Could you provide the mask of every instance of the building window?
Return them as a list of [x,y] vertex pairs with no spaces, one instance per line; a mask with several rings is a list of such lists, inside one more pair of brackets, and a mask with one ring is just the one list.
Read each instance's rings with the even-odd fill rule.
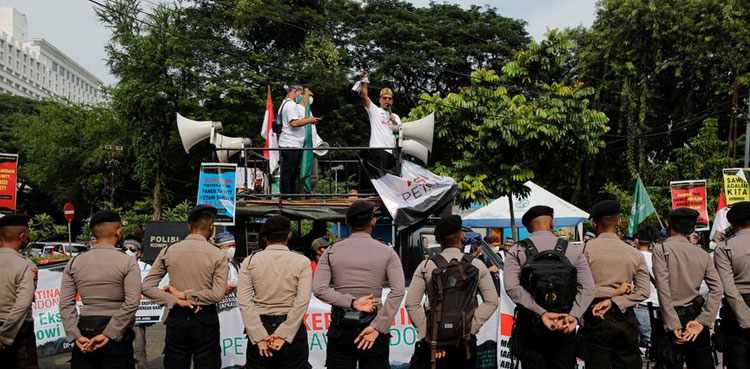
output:
[[53,72],[57,72],[58,70],[58,66],[57,62],[53,61],[52,64],[52,70]]

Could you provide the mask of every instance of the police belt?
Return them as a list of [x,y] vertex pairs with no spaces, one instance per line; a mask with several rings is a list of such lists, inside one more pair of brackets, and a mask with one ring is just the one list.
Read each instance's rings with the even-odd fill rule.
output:
[[369,325],[374,320],[377,315],[377,309],[371,313],[368,313],[355,310],[349,310],[334,306],[332,308],[331,321],[334,326],[342,328],[348,328],[363,327]]
[[687,321],[693,320],[700,315],[703,306],[705,302],[704,298],[700,295],[693,299],[690,303],[690,305],[683,307],[674,307],[674,308],[678,315],[683,326]]

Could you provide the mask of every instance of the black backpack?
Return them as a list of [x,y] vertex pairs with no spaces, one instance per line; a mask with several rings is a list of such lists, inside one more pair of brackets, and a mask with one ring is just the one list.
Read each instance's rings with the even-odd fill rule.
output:
[[282,116],[283,112],[283,108],[286,103],[290,101],[288,100],[284,100],[286,101],[283,101],[279,110],[272,123],[272,131],[278,135],[282,134],[283,124],[283,120]]
[[477,295],[479,280],[479,269],[472,264],[473,256],[466,254],[459,260],[453,260],[449,262],[441,255],[435,255],[429,259],[438,267],[432,271],[431,281],[427,286],[427,293],[429,304],[427,332],[427,338],[430,342],[432,367],[435,368],[435,354],[437,346],[457,346],[461,344],[466,345],[468,354],[468,343],[471,338],[471,326],[475,310],[478,306]]
[[578,289],[577,270],[565,255],[569,243],[563,239],[558,239],[554,249],[539,252],[531,240],[527,238],[518,242],[525,250],[527,259],[521,270],[521,286],[534,297],[535,302],[546,310],[556,313],[567,313],[572,309]]

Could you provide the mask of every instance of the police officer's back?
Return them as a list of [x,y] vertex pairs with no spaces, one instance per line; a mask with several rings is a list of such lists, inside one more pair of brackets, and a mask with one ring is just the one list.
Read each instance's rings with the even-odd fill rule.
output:
[[[519,355],[522,367],[526,369],[555,367],[556,368],[574,368],[576,364],[574,333],[579,321],[594,297],[594,283],[586,259],[581,251],[574,247],[567,247],[564,254],[568,261],[575,267],[577,287],[572,308],[567,312],[552,312],[539,305],[530,292],[523,287],[521,281],[522,269],[527,262],[526,248],[519,243],[511,249],[505,260],[504,279],[506,291],[511,299],[518,305],[517,312],[516,328],[513,333],[514,351]],[[555,249],[559,241],[552,232],[554,228],[553,219],[553,209],[546,206],[533,206],[522,216],[522,223],[531,233],[530,239],[540,253]]]
[[[482,304],[477,306],[475,293],[472,297],[472,306],[476,307],[472,314],[465,319],[472,321],[466,327],[470,332],[471,337],[456,345],[436,347],[437,355],[436,368],[474,369],[476,361],[476,335],[483,324],[491,317],[498,306],[498,294],[489,271],[482,260],[473,257],[470,264],[478,270],[476,277],[477,288],[482,297]],[[421,304],[425,294],[433,283],[433,273],[438,267],[433,259],[421,262],[415,271],[405,301],[405,306],[413,325],[417,330],[418,339],[422,340],[416,345],[414,355],[424,363],[429,363],[432,359],[429,347],[430,337],[427,336],[428,330],[438,330],[432,324],[438,317],[428,318],[425,309]],[[435,236],[442,248],[441,257],[447,262],[456,261],[463,262],[464,255],[461,250],[464,235],[462,231],[462,218],[456,214],[442,217],[435,227]],[[455,306],[442,306],[441,311],[445,314],[455,314],[461,311],[445,311],[449,308],[458,308]],[[436,306],[431,306],[430,311],[435,313]],[[454,328],[460,334],[458,326]],[[439,273],[446,273],[446,269]]]
[[238,288],[238,300],[250,343],[248,347],[246,368],[253,369],[305,369],[309,367],[307,334],[305,326],[301,324],[309,304],[312,286],[312,273],[309,259],[300,253],[290,251],[286,244],[290,236],[290,220],[280,215],[269,218],[262,227],[260,234],[268,246],[262,251],[253,254],[245,259],[241,265]]
[[[71,362],[71,368],[134,368],[133,343],[135,335],[133,328],[135,314],[140,303],[141,279],[136,259],[123,253],[114,246],[122,236],[120,214],[110,210],[105,210],[92,215],[90,223],[92,234],[98,239],[87,252],[80,254],[69,261],[64,269],[60,289],[60,313],[68,341],[75,342]],[[80,295],[83,306],[79,317],[76,305],[76,295]]]
[[[663,328],[660,338],[655,343],[659,346],[657,364],[669,366],[681,367],[684,360],[690,368],[711,368],[713,364],[710,345],[709,331],[712,327],[717,313],[723,290],[716,270],[707,253],[689,242],[687,236],[692,233],[699,213],[689,208],[679,208],[670,212],[668,223],[669,237],[666,242],[656,245],[653,254],[653,270],[656,283],[663,326],[651,329]],[[705,302],[699,291],[703,280],[709,288],[708,300]]]
[[[586,362],[589,367],[598,368],[606,368],[611,367],[640,369],[642,365],[638,337],[638,322],[633,307],[648,297],[650,293],[650,281],[648,269],[643,255],[638,251],[619,239],[616,232],[620,222],[620,203],[610,200],[605,200],[596,204],[591,211],[591,218],[598,236],[594,239],[589,240],[584,249],[584,254],[587,258],[595,285],[595,293],[594,300],[585,316],[583,324],[590,339],[589,352]],[[618,296],[616,291],[624,284],[634,283],[634,292]]]
[[0,368],[38,368],[33,319],[31,309],[34,298],[38,273],[36,265],[18,253],[28,243],[29,227],[29,216],[10,214],[0,218],[0,361]]
[[[217,214],[217,209],[207,205],[199,205],[191,210],[188,218],[190,233],[184,240],[164,248],[159,254],[143,282],[143,295],[161,305],[166,305],[170,310],[165,322],[166,326],[164,368],[189,368],[191,360],[196,368],[218,369],[221,365],[220,330],[216,305],[225,295],[228,271],[228,260],[226,254],[207,240],[214,234],[214,220]],[[170,279],[170,292],[163,291],[158,287],[159,283],[168,272]]]
[[750,202],[741,202],[733,205],[727,214],[727,218],[737,232],[735,236],[719,244],[714,253],[714,263],[723,285],[724,293],[724,298],[720,312],[721,324],[725,338],[724,363],[728,369],[743,368],[750,368],[750,225]]
[[[375,225],[374,205],[366,201],[355,201],[347,211],[347,224],[352,232],[349,238],[330,246],[320,258],[313,281],[313,292],[317,298],[333,306],[332,321],[328,334],[327,357],[326,364],[329,369],[346,368],[355,368],[358,362],[361,369],[389,367],[389,343],[388,334],[393,319],[399,308],[405,292],[402,266],[398,256],[393,249],[373,239],[370,234]],[[385,301],[379,302],[385,280],[391,289]],[[375,311],[376,304],[381,306]]]

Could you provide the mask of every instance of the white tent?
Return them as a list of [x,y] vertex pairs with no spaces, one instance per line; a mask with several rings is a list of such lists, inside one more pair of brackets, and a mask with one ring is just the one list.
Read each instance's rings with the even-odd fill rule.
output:
[[[523,215],[532,207],[538,205],[551,206],[554,210],[554,225],[561,227],[576,227],[584,220],[588,218],[589,214],[530,181],[526,181],[525,186],[531,190],[526,198],[520,198],[517,194],[513,196],[515,227],[523,227],[521,220]],[[508,197],[504,196],[494,200],[486,206],[475,211],[463,218],[463,226],[482,228],[510,228],[510,214]]]

